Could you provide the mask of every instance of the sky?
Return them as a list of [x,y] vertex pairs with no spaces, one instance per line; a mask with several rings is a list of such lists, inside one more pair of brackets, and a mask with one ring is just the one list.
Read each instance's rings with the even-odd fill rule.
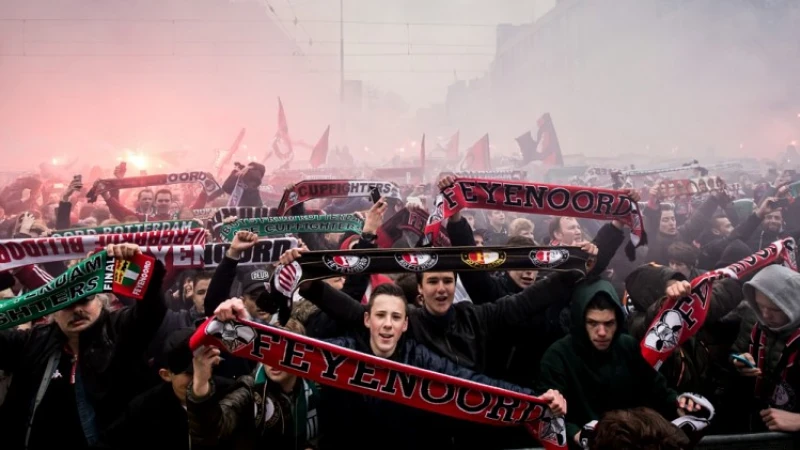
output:
[[[392,91],[402,96],[413,110],[443,101],[448,86],[456,79],[473,79],[487,72],[493,58],[496,44],[496,25],[501,23],[524,24],[545,13],[555,4],[553,0],[344,0],[344,28],[346,77],[350,79],[361,79],[380,89]],[[332,56],[309,56],[314,66],[339,68],[339,2],[335,0],[270,0],[269,2],[288,34],[294,36],[300,48],[309,55],[324,53]],[[257,1],[267,6],[264,0],[238,0],[243,1]],[[295,16],[298,20],[298,26],[291,23]],[[309,38],[316,43],[309,46]]]

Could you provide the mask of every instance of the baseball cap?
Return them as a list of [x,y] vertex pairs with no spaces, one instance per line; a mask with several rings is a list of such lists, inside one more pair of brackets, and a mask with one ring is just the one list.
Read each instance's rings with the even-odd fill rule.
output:
[[196,330],[193,328],[182,328],[172,332],[165,340],[162,353],[156,362],[157,369],[165,368],[174,374],[185,373],[193,373],[193,367],[192,363],[193,357],[193,353],[189,346],[189,340]]
[[255,269],[243,275],[241,279],[242,289],[242,294],[249,294],[257,297],[261,292],[266,291],[266,284],[269,280],[269,271],[262,269]]

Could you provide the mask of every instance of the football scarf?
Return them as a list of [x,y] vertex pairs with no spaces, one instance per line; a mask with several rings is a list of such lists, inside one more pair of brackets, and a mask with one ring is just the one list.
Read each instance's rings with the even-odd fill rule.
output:
[[369,249],[321,251],[307,252],[289,265],[278,265],[272,275],[270,282],[271,288],[269,294],[273,303],[279,305],[279,320],[282,325],[287,322],[291,313],[294,292],[301,282],[354,274],[418,273],[428,271],[478,271],[525,270],[574,271],[586,275],[594,265],[596,259],[577,247],[443,247],[439,248]]
[[139,233],[105,234],[50,238],[14,239],[0,240],[0,272],[22,266],[33,264],[84,259],[89,252],[101,249],[109,244],[133,243],[143,247],[151,247],[156,249],[174,246],[203,245],[205,241],[205,229],[190,229],[174,231],[155,231]]
[[779,361],[772,373],[768,373],[766,361],[767,357],[767,335],[757,321],[752,328],[749,347],[749,352],[756,361],[756,367],[761,370],[761,375],[757,376],[754,391],[756,398],[765,400],[773,407],[793,412],[797,406],[798,399],[797,392],[787,380],[789,370],[795,366],[800,350],[800,329],[794,331],[787,340]]
[[162,221],[135,223],[131,223],[111,225],[89,228],[70,229],[55,231],[51,233],[48,237],[67,237],[87,235],[112,234],[137,233],[155,231],[176,231],[197,228],[203,228],[203,224],[195,220],[177,220],[173,221]]
[[691,295],[676,299],[667,299],[651,325],[640,344],[642,355],[657,371],[674,349],[697,333],[705,321],[712,294],[712,288],[714,281],[726,278],[740,278],[754,273],[766,266],[775,263],[781,263],[797,271],[794,239],[786,238],[774,242],[770,245],[739,261],[726,267],[708,272],[691,280]]
[[[377,238],[376,243],[379,248],[391,248],[404,236],[404,232],[408,232],[418,237],[413,241],[398,247],[408,247],[415,246],[419,239],[424,236],[424,231],[429,215],[426,211],[416,208],[404,208],[387,219],[383,221],[382,225],[377,231]],[[433,244],[438,247],[451,245],[444,229],[439,233],[439,241]]]
[[45,285],[18,297],[0,302],[0,330],[23,324],[63,309],[79,301],[103,292],[112,292],[117,295],[141,300],[147,291],[153,272],[155,262],[152,257],[144,255],[136,255],[129,260],[117,259],[103,250],[79,262]]
[[[191,245],[164,247],[142,247],[142,252],[155,257],[164,264],[168,271],[184,269],[205,268],[216,268],[223,261],[226,252],[230,247],[230,243],[211,243],[203,245]],[[238,266],[265,265],[275,263],[286,250],[297,247],[299,241],[295,238],[279,238],[275,239],[261,239],[252,247],[244,252],[238,261]]]
[[554,417],[547,407],[547,402],[540,398],[442,374],[362,353],[280,329],[245,320],[222,322],[210,317],[200,326],[190,340],[190,347],[195,350],[202,346],[215,346],[238,357],[250,359],[312,381],[337,388],[472,422],[501,426],[522,425],[548,449],[567,449],[563,418]]
[[490,170],[488,171],[466,171],[450,172],[448,171],[440,173],[437,179],[440,179],[448,175],[460,178],[487,178],[509,180],[523,180],[526,178],[527,172],[518,170]]
[[331,214],[327,215],[312,215],[281,217],[273,217],[246,219],[240,219],[230,224],[221,225],[221,237],[228,242],[232,241],[236,233],[243,230],[254,232],[261,237],[276,236],[289,234],[308,233],[336,233],[351,232],[360,233],[363,227],[363,221],[353,214]]
[[391,182],[355,180],[323,180],[309,181],[305,180],[298,183],[285,191],[278,208],[278,215],[285,215],[292,207],[313,199],[326,198],[357,197],[368,197],[374,187],[380,191],[381,196],[402,200],[398,186]]
[[[541,214],[604,220],[616,219],[631,228],[631,243],[635,246],[646,245],[646,237],[641,215],[637,205],[625,192],[596,188],[556,185],[498,180],[457,178],[453,185],[446,188],[436,197],[434,211],[429,218],[425,231],[424,246],[434,242],[440,232],[443,220],[450,217],[464,208],[488,209],[533,214]],[[629,255],[633,250],[632,246],[626,251]]]
[[[736,184],[729,186],[719,177],[708,176],[690,179],[666,180],[659,182],[658,186],[659,192],[659,196],[663,198],[683,198],[706,194],[719,191],[725,192],[730,198],[735,198],[739,188]],[[648,190],[644,187],[643,191]]]
[[214,198],[224,193],[212,174],[205,172],[181,172],[179,173],[173,173],[122,178],[100,179],[96,181],[93,186],[86,195],[89,203],[93,203],[97,200],[97,196],[112,190],[168,185],[187,183],[199,183],[209,198]]

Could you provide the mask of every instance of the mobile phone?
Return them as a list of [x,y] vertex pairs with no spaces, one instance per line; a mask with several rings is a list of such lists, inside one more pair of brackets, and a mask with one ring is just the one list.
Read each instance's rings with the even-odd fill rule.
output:
[[730,356],[732,359],[746,365],[749,368],[756,368],[756,366],[748,360],[745,358],[737,354],[732,353]]
[[370,196],[373,203],[377,203],[380,200],[381,196],[380,191],[378,187],[374,187],[370,192]]
[[119,165],[120,169],[125,172],[127,165],[125,161],[122,161]]
[[73,176],[73,182],[81,183],[82,181],[82,176],[81,174],[77,174]]
[[770,201],[768,205],[772,208],[785,208],[789,206],[789,199],[787,198],[783,198],[775,201]]

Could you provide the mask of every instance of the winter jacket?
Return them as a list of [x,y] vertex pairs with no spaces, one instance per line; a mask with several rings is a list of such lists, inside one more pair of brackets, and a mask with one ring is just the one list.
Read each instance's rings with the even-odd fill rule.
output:
[[[160,290],[165,271],[163,264],[157,261],[146,296],[133,306],[112,312],[102,311],[96,322],[80,334],[80,349],[77,359],[77,370],[81,381],[69,389],[82,388],[94,412],[94,424],[100,433],[114,421],[133,397],[150,386],[143,386],[147,371],[144,352],[162,322],[166,309]],[[41,423],[36,417],[51,417],[55,414],[75,418],[78,414],[65,405],[52,405],[55,411],[50,408],[38,409],[43,399],[37,400],[37,393],[41,391],[47,399],[47,386],[58,378],[62,364],[66,362],[69,370],[70,357],[64,350],[67,339],[55,322],[28,330],[0,330],[0,369],[14,375],[5,402],[0,410],[0,420],[5,431],[4,448],[24,448],[26,432],[48,434],[52,429],[52,423]]]
[[317,414],[319,395],[318,387],[312,382],[297,378],[294,389],[291,393],[285,393],[277,383],[272,382],[266,377],[263,365],[259,365],[255,376],[245,376],[238,378],[233,388],[222,398],[218,395],[217,382],[212,379],[210,392],[200,399],[192,393],[192,382],[187,388],[187,408],[189,419],[189,428],[194,442],[207,446],[219,445],[220,441],[231,440],[229,448],[242,449],[287,449],[302,450],[315,447],[319,432],[319,421]]
[[[671,419],[675,414],[677,393],[667,387],[665,378],[649,365],[641,355],[638,342],[622,331],[624,313],[618,298],[611,284],[603,280],[581,285],[574,293],[571,305],[572,333],[554,343],[543,356],[541,363],[540,389],[558,389],[568,401],[567,428],[567,438],[571,446],[575,445],[574,437],[587,422],[600,419],[603,413],[613,410],[645,406],[652,408]],[[589,339],[585,324],[586,308],[591,299],[600,294],[614,302],[617,328],[609,349],[605,351],[598,351]]]
[[[408,449],[419,448],[444,449],[463,446],[452,441],[453,432],[459,432],[450,426],[476,426],[467,422],[457,422],[444,416],[392,402],[346,391],[323,385],[320,409],[321,434],[320,449]],[[485,376],[462,367],[443,357],[412,339],[404,336],[390,359],[396,362],[512,391],[533,395],[533,391]],[[366,338],[347,337],[328,340],[332,344],[371,354]]]

